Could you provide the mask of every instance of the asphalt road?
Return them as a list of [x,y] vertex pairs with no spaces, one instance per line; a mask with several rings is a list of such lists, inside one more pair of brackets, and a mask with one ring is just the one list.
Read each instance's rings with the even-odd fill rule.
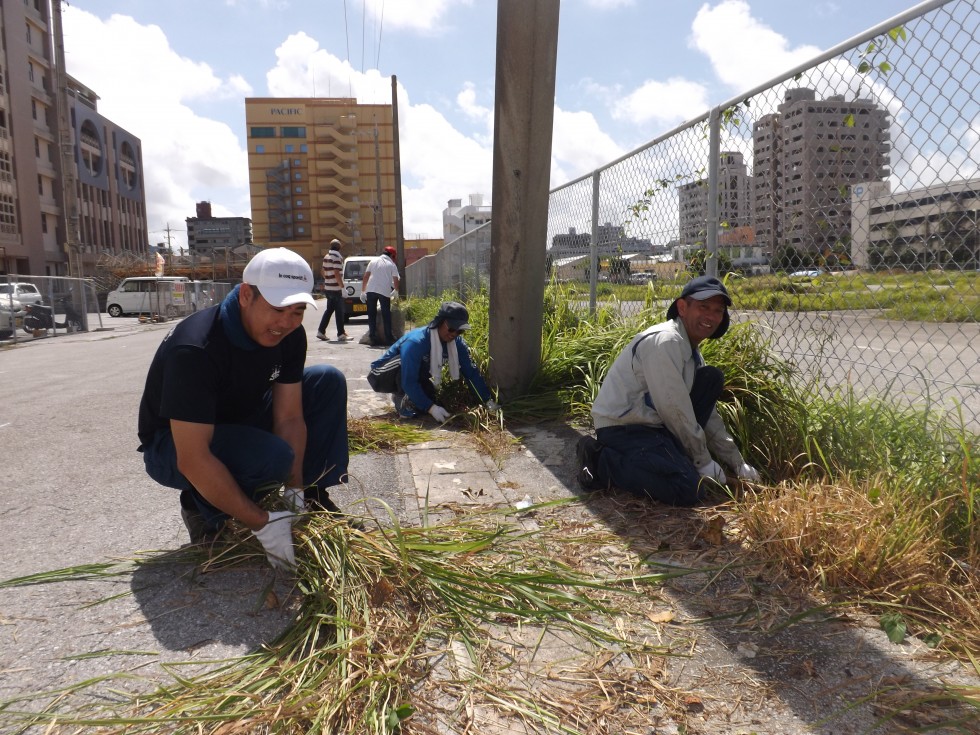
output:
[[[136,434],[136,416],[146,371],[157,346],[173,323],[140,325],[134,317],[104,320],[111,330],[23,341],[15,347],[0,347],[0,556],[4,561],[0,581],[84,564],[136,559],[142,553],[178,550],[188,539],[179,515],[177,492],[155,484],[144,472]],[[288,605],[267,610],[262,603],[271,582],[284,600],[290,593],[263,563],[229,573],[197,576],[192,565],[176,562],[143,566],[131,578],[0,589],[0,700],[122,670],[139,671],[148,659],[137,655],[74,660],[69,657],[101,650],[152,651],[151,661],[223,658],[242,654],[269,640],[289,624],[293,611]],[[344,344],[313,339],[319,314],[310,310],[304,326],[311,338],[307,362],[328,361],[348,375],[350,413],[355,416],[381,412],[385,402],[369,388],[363,374],[379,351],[356,343],[367,327],[363,319],[350,322],[346,331],[356,339]],[[402,497],[400,473],[408,472],[398,457],[376,454],[352,457],[350,486],[332,495],[341,507],[361,512],[365,498],[381,499],[411,523],[418,501]]]

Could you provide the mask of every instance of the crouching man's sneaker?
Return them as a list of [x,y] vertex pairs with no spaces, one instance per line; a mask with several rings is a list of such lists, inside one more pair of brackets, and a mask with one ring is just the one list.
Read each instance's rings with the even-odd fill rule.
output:
[[597,465],[598,455],[601,449],[601,445],[593,436],[585,435],[580,438],[576,445],[577,480],[584,491],[592,491],[604,489],[605,485],[597,480]]
[[181,507],[181,517],[188,532],[190,539],[190,543],[194,545],[211,545],[219,536],[221,532],[221,528],[216,529],[208,526],[203,517],[195,510]]
[[404,394],[392,393],[392,400],[399,417],[405,419],[411,419],[416,418],[420,415],[413,405],[408,399],[407,395]]

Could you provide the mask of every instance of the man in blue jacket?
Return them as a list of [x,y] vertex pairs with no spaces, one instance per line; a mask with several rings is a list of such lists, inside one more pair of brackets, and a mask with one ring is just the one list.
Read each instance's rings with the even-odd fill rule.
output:
[[[475,396],[491,410],[499,409],[486,383],[470,359],[470,352],[461,334],[469,328],[467,310],[461,303],[444,301],[434,319],[426,326],[410,331],[393,344],[380,358],[371,364],[372,370],[388,368],[396,370],[394,391],[391,396],[400,417],[413,419],[422,413],[427,413],[440,423],[444,422],[451,416],[448,410],[435,403],[436,391],[442,379],[443,365],[448,364],[450,379],[463,378]],[[399,358],[400,363],[392,362]]]

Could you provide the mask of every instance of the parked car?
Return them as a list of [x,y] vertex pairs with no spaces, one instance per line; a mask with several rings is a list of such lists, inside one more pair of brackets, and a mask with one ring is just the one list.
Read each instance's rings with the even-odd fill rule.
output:
[[368,265],[374,258],[370,256],[351,256],[344,259],[343,266],[344,295],[345,307],[345,320],[355,316],[367,315],[367,305],[360,302],[361,289],[364,273]]
[[22,325],[23,321],[24,309],[19,309],[11,310],[8,305],[0,304],[0,339],[8,339],[12,337],[15,330]]
[[21,310],[28,304],[43,304],[44,300],[37,286],[33,283],[21,282],[0,282],[0,305],[10,310]]
[[124,279],[116,288],[108,294],[106,301],[106,312],[114,318],[127,314],[156,313],[174,316],[189,307],[188,290],[191,282],[188,278],[180,276],[165,277],[132,277]]
[[815,278],[823,275],[825,271],[819,268],[815,268],[813,269],[806,269],[793,272],[788,275],[792,278]]

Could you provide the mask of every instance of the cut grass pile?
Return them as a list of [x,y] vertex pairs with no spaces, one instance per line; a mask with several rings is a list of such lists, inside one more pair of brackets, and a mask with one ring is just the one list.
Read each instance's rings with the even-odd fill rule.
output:
[[[182,674],[179,663],[166,666],[173,681],[135,696],[121,692],[81,705],[72,698],[96,686],[104,689],[112,680],[88,681],[50,694],[39,713],[19,709],[27,697],[0,705],[0,721],[18,727],[45,726],[52,732],[157,733],[421,733],[437,732],[440,722],[464,723],[476,716],[466,708],[492,709],[533,732],[586,733],[598,708],[603,709],[611,732],[621,732],[639,708],[670,702],[671,694],[660,684],[661,660],[673,653],[658,642],[650,620],[659,604],[656,585],[687,572],[650,573],[631,553],[607,551],[616,538],[604,529],[570,521],[557,505],[543,505],[515,514],[471,512],[446,525],[427,528],[379,527],[363,533],[326,514],[314,514],[298,529],[297,622],[277,640],[250,654],[200,673]],[[561,669],[569,676],[561,696],[539,697],[540,685],[551,673],[516,668],[517,646],[530,651],[547,645],[560,648]],[[263,559],[258,547],[242,533],[239,544],[213,556],[202,571],[215,572],[224,566]],[[6,586],[83,578],[82,570],[62,570],[42,578],[9,581]],[[610,618],[633,619],[628,627],[607,625]],[[621,656],[628,665],[608,667],[614,656]],[[186,664],[198,673],[203,661]],[[532,518],[533,532],[522,521]]]

